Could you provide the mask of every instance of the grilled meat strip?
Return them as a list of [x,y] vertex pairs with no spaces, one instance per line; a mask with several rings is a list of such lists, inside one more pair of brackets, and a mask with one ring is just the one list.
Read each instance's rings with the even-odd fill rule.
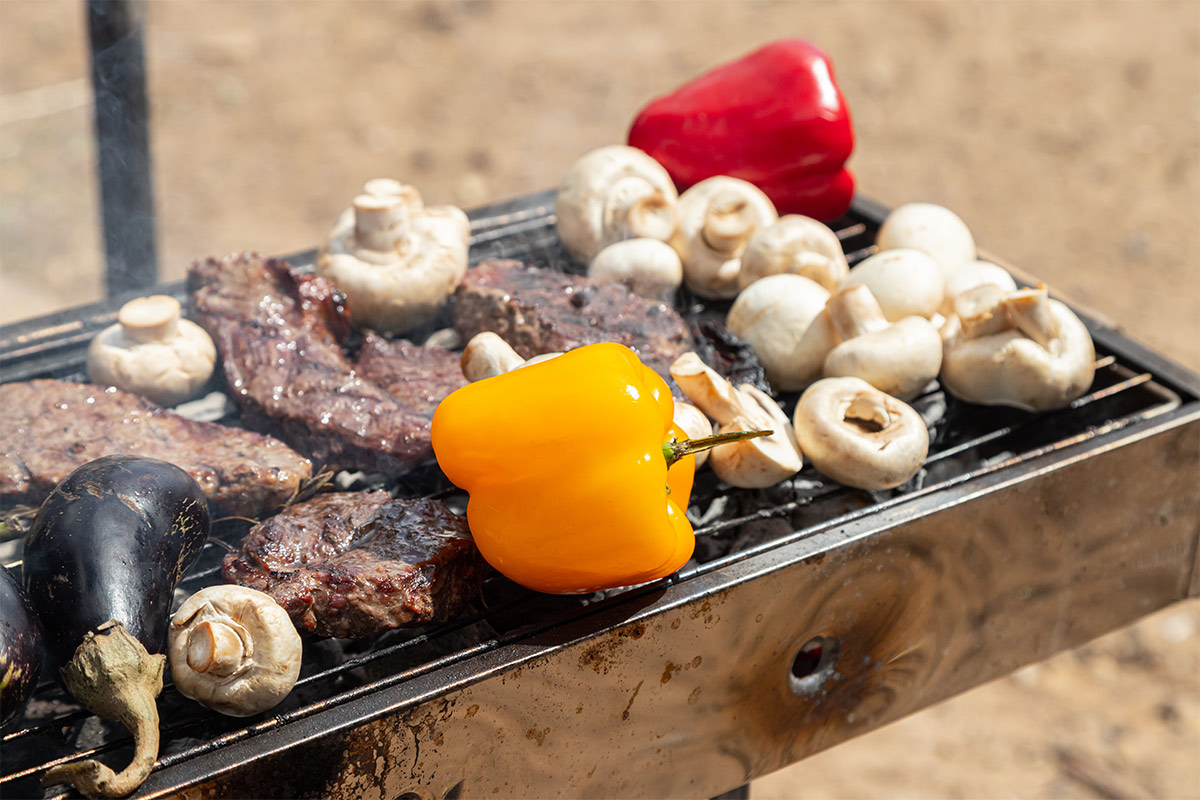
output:
[[467,384],[460,365],[461,354],[438,347],[417,346],[404,341],[390,340],[367,330],[354,363],[359,375],[381,387],[409,411],[430,419],[439,403],[450,393]]
[[225,580],[269,593],[291,616],[298,628],[326,636],[367,637],[397,627],[447,621],[461,612],[475,596],[484,565],[464,521],[443,504],[432,499],[392,500],[384,490],[368,493],[333,493],[297,504],[251,529],[245,538],[240,552],[226,555],[223,567]]
[[469,270],[456,292],[454,326],[465,340],[482,331],[495,331],[525,358],[547,352],[564,351],[588,344],[613,340],[636,351],[644,363],[665,377],[674,358],[694,348],[692,336],[683,319],[668,305],[652,302],[636,296],[625,287],[595,283],[587,279],[550,269],[531,267],[512,260],[488,260]]
[[111,388],[47,379],[0,384],[0,407],[5,408],[5,422],[0,427],[0,498],[7,502],[39,505],[57,484],[79,466],[108,454],[134,454],[156,458],[179,465],[196,479],[218,514],[257,517],[283,504],[312,473],[311,463],[278,440],[240,429],[192,420],[163,409],[138,396]]
[[[427,399],[415,410],[368,378],[346,356],[341,346],[351,329],[343,298],[325,278],[297,273],[284,260],[245,254],[196,261],[189,270],[188,283],[195,319],[211,334],[221,354],[226,380],[248,426],[273,433],[326,467],[393,474],[433,459],[429,436],[430,419],[424,412]],[[422,391],[429,397],[438,394],[431,381]],[[443,397],[459,384],[443,386]]]

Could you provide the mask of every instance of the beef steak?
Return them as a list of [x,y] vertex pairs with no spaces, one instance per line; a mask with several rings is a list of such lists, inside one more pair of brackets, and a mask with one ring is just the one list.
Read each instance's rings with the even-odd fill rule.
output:
[[269,593],[290,615],[299,628],[329,637],[366,637],[397,627],[445,621],[460,613],[475,595],[483,563],[464,521],[443,504],[432,499],[392,500],[384,490],[367,493],[338,493],[323,495],[293,506],[251,529],[242,543],[241,551],[225,556],[223,571],[226,580]]
[[381,387],[409,411],[430,418],[439,403],[451,392],[465,385],[467,381],[462,372],[460,354],[440,347],[419,346],[403,341],[391,340],[367,330],[356,357],[355,366],[361,376]]
[[[435,377],[423,384],[421,402],[412,408],[371,380],[348,359],[341,347],[351,329],[343,298],[325,278],[297,273],[284,260],[245,254],[196,261],[189,270],[188,285],[195,318],[211,334],[221,354],[226,380],[247,424],[273,433],[327,467],[392,474],[432,460],[426,405],[438,392]],[[443,396],[460,384],[452,380],[442,388]]]
[[9,502],[40,504],[58,482],[85,463],[108,454],[137,454],[175,463],[194,477],[219,514],[256,517],[280,506],[311,473],[311,463],[276,439],[236,428],[192,420],[163,409],[137,395],[99,386],[46,379],[0,385],[0,407],[5,408],[6,420],[0,427],[0,497]]
[[547,352],[564,351],[588,344],[606,341],[618,342],[634,350],[645,364],[666,377],[675,358],[695,347],[688,326],[670,306],[640,298],[622,286],[595,283],[585,278],[509,260],[488,260],[469,270],[457,290],[453,316],[455,328],[466,340],[483,331],[495,331],[525,358]]

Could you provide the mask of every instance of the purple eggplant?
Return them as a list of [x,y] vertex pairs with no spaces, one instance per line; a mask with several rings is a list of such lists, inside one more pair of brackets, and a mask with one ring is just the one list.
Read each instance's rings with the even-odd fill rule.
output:
[[158,717],[155,699],[161,690],[172,597],[176,586],[197,558],[209,534],[209,513],[205,496],[196,481],[182,469],[162,460],[113,454],[80,466],[56,487],[42,505],[25,540],[24,583],[40,621],[49,653],[67,689],[82,705],[103,718],[120,722],[134,733],[135,753],[132,763],[119,773],[92,759],[52,768],[43,779],[45,786],[69,782],[89,796],[123,796],[138,787],[149,773],[158,751]]
[[0,725],[6,725],[21,714],[34,690],[43,660],[43,645],[37,618],[27,596],[20,583],[7,568],[0,566]]

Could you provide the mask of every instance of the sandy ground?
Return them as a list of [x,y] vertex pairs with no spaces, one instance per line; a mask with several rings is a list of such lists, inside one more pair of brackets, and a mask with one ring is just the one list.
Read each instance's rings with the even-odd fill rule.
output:
[[[973,2],[410,2],[232,2],[177,0],[149,4],[147,26],[161,277],[176,280],[193,257],[244,249],[286,253],[315,245],[366,178],[388,175],[416,184],[429,200],[467,207],[554,186],[569,163],[591,148],[621,140],[642,103],[704,69],[783,35],[809,37],[829,50],[853,114],[859,141],[852,162],[862,190],[890,204],[920,199],[951,206],[970,224],[981,246],[1046,281],[1054,291],[1121,324],[1131,335],[1192,369],[1200,369],[1200,5],[1194,0],[977,0]],[[1200,797],[1200,604],[1192,601],[755,782],[753,797]],[[0,0],[0,322],[18,319],[100,298],[102,269],[82,9],[76,0]]]

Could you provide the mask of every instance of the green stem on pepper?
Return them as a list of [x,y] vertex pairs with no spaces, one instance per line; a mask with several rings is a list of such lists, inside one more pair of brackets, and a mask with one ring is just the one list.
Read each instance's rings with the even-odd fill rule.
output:
[[668,468],[684,457],[708,450],[721,445],[748,440],[773,434],[773,430],[758,430],[756,431],[737,431],[682,441],[672,441],[663,443],[662,450]]

